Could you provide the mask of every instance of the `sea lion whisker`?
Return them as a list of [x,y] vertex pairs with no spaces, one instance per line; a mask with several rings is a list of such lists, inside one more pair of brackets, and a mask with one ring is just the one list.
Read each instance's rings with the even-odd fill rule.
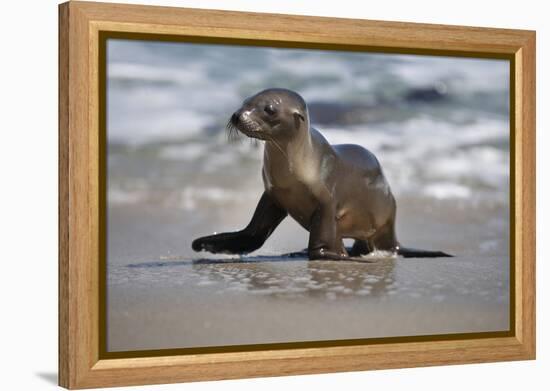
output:
[[260,139],[256,138],[252,138],[251,136],[250,141],[254,148],[258,148]]
[[236,142],[241,140],[240,133],[231,120],[229,120],[226,125],[227,134],[227,138],[229,142]]

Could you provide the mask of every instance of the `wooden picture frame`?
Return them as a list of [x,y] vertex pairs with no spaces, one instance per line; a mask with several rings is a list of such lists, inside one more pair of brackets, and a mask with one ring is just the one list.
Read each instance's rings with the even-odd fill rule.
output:
[[[535,32],[531,31],[266,14],[70,1],[59,6],[59,384],[67,389],[303,374],[530,359],[535,359]],[[100,62],[103,50],[100,36],[105,33],[155,34],[161,39],[230,43],[235,42],[266,46],[330,48],[384,52],[499,58],[509,59],[511,64],[511,192],[514,202],[510,205],[513,224],[511,228],[511,331],[499,334],[483,335],[456,335],[451,338],[396,339],[357,345],[350,343],[311,347],[307,345],[236,351],[193,352],[182,354],[105,358],[101,331],[105,298],[101,288],[103,272],[99,261],[105,254],[99,228],[105,223],[102,213],[105,189],[101,177],[105,162],[101,158],[105,140],[101,125],[106,113],[99,98],[101,74]]]

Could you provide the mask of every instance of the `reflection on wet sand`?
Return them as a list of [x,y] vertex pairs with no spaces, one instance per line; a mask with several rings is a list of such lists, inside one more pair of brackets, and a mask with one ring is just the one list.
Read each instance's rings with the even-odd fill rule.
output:
[[213,281],[218,284],[222,284],[231,290],[244,291],[277,298],[314,297],[326,297],[330,299],[355,295],[360,296],[377,296],[387,291],[393,283],[393,277],[394,259],[386,259],[371,263],[365,263],[342,261],[319,261],[293,260],[292,262],[303,264],[290,270],[278,267],[277,263],[265,262],[253,262],[221,264],[214,265],[201,262],[193,262],[193,268],[202,280]]
[[124,280],[147,280],[152,282],[160,278],[165,282],[178,280],[182,283],[209,287],[218,293],[231,292],[245,292],[277,298],[309,297],[313,298],[322,297],[329,299],[352,296],[379,296],[386,293],[391,293],[394,288],[394,276],[395,258],[367,259],[363,261],[310,261],[303,259],[284,257],[257,256],[234,259],[203,259],[180,261],[172,260],[129,264],[121,271],[119,267],[111,270],[110,275],[119,279],[126,273]]

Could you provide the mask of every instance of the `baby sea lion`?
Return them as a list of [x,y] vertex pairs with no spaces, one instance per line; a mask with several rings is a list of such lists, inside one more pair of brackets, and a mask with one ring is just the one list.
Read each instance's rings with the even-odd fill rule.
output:
[[[302,97],[291,90],[274,88],[262,91],[244,101],[241,108],[234,113],[228,123],[228,129],[265,142],[262,175],[265,189],[249,224],[240,231],[216,234],[199,238],[193,241],[192,248],[196,251],[208,251],[213,253],[246,254],[259,248],[288,214],[310,233],[307,254],[310,260],[324,259],[341,260],[367,254],[375,249],[389,251],[407,257],[446,257],[450,255],[440,251],[417,250],[401,247],[395,235],[396,203],[380,164],[374,154],[361,146],[352,144],[330,145],[320,132],[311,127],[306,103]],[[348,252],[343,243],[343,238],[352,238],[356,241]]]

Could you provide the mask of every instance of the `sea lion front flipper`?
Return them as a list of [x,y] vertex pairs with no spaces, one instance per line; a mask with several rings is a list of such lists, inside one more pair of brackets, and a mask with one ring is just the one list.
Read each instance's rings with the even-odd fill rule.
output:
[[338,234],[336,224],[334,224],[335,219],[334,206],[330,205],[320,205],[314,213],[311,219],[310,230],[310,234],[308,248],[308,255],[310,260],[339,260],[349,258],[341,238]]
[[208,251],[212,253],[243,254],[249,253],[261,247],[274,230],[287,215],[287,212],[274,203],[270,196],[264,192],[257,206],[253,216],[247,227],[240,231],[223,233],[211,235],[199,238],[193,241],[192,246],[193,250],[198,251]]

